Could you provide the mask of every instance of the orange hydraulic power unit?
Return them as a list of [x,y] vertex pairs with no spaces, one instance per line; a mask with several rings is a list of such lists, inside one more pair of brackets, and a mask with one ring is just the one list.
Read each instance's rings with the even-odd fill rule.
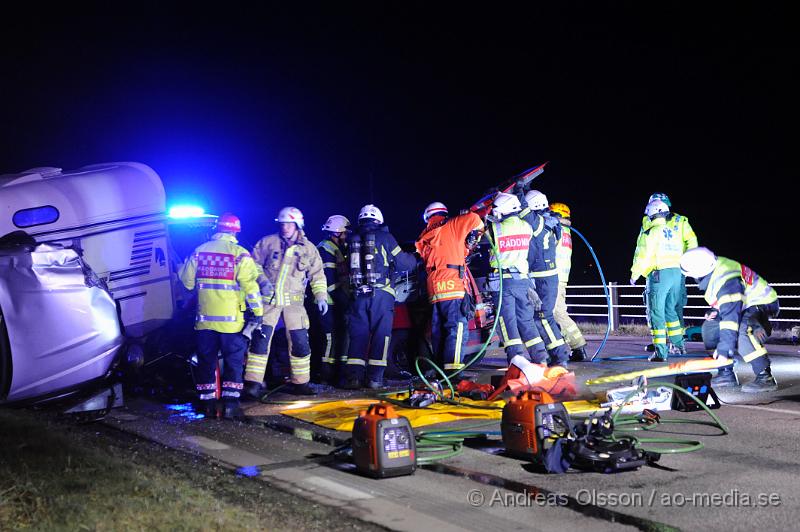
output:
[[413,474],[416,468],[416,444],[410,421],[405,417],[399,416],[390,404],[377,403],[369,406],[368,410],[362,411],[354,423],[352,434],[352,445],[354,462],[358,471],[372,477],[381,478]]
[[543,459],[545,451],[551,447],[554,439],[570,431],[571,427],[568,412],[562,403],[556,402],[548,393],[541,391],[523,391],[516,397],[512,397],[503,410],[501,426],[502,438],[506,451],[510,454],[538,461]]

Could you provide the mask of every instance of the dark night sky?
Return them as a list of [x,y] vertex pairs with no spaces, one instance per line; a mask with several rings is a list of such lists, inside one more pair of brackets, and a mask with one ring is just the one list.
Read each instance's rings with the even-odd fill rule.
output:
[[[536,163],[552,161],[535,185],[553,200],[571,205],[575,226],[590,239],[610,280],[626,281],[643,207],[652,191],[668,192],[676,211],[689,216],[703,245],[749,265],[772,282],[797,280],[797,172],[791,147],[797,144],[798,52],[796,18],[772,8],[697,11],[696,3],[557,3],[563,7],[532,10],[487,4],[466,10],[460,3],[221,3],[216,7],[160,2],[139,2],[103,7],[38,8],[36,13],[0,16],[0,126],[0,174],[46,165],[69,169],[102,161],[131,160],[147,163],[161,175],[172,203],[195,200],[213,212],[232,210],[241,215],[249,243],[276,228],[272,221],[281,205],[293,204],[304,210],[312,239],[329,213],[354,216],[363,203],[376,202],[399,241],[413,239],[421,228],[421,209],[437,198],[455,209],[469,205],[486,189]],[[587,254],[576,250],[576,273],[584,272]]]

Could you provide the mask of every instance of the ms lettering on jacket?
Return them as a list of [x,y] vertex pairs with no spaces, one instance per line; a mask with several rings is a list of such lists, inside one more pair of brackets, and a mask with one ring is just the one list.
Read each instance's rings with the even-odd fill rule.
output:
[[235,259],[233,255],[220,253],[204,252],[199,252],[197,260],[198,264],[197,275],[198,278],[234,280],[234,275]]
[[508,235],[499,237],[498,242],[498,246],[501,253],[505,252],[527,250],[531,239],[530,235],[521,234],[519,235]]

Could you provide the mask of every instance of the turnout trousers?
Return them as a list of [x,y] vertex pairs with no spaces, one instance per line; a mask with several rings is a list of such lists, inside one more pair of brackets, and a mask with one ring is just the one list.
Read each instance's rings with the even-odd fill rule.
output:
[[308,383],[310,379],[310,356],[311,352],[308,333],[309,320],[301,300],[299,303],[283,306],[265,305],[261,328],[254,331],[250,346],[244,377],[244,381],[262,383],[269,358],[270,348],[275,327],[282,315],[283,317],[290,349],[290,381],[294,384],[301,384]]
[[196,330],[198,364],[194,370],[194,374],[198,396],[201,401],[211,401],[216,398],[217,384],[215,374],[218,362],[218,354],[221,350],[223,357],[223,366],[221,382],[221,396],[224,401],[238,403],[241,391],[243,387],[242,378],[242,369],[245,353],[247,349],[247,338],[240,333],[223,333],[212,330]]
[[433,348],[438,360],[442,361],[444,365],[444,370],[451,370],[460,369],[464,366],[463,359],[468,339],[468,318],[465,312],[465,298],[443,301],[438,301],[433,304],[431,337]]
[[538,272],[533,274],[535,282],[535,290],[542,303],[541,309],[535,313],[535,323],[541,337],[545,343],[545,348],[551,356],[550,364],[566,365],[569,359],[570,351],[562,337],[561,330],[554,316],[554,311],[558,293],[558,275],[557,270],[553,270],[551,275],[538,277]]
[[509,363],[514,356],[520,355],[535,363],[547,363],[548,353],[534,323],[533,309],[528,297],[528,289],[531,282],[526,278],[519,279],[505,278],[505,273],[502,284],[502,292],[493,292],[494,303],[496,308],[500,305],[498,329]]
[[357,294],[351,305],[349,315],[349,348],[346,366],[346,374],[348,378],[362,380],[366,377],[370,381],[383,383],[383,376],[386,366],[393,325],[395,299],[394,295],[380,288],[376,288],[370,294]]

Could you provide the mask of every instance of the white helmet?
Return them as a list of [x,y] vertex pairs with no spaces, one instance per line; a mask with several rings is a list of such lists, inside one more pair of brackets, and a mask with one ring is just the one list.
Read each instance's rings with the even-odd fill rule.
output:
[[384,220],[382,213],[376,206],[371,204],[366,204],[368,205],[363,206],[359,213],[358,217],[359,223],[363,220],[374,220],[379,224],[383,224]]
[[644,214],[651,218],[659,214],[667,214],[670,212],[668,207],[666,203],[659,199],[655,199],[648,203],[645,209]]
[[275,221],[282,223],[290,223],[294,222],[299,229],[303,229],[304,225],[304,217],[301,211],[295,207],[288,206],[281,209]]
[[426,224],[432,216],[441,215],[448,216],[448,210],[446,206],[442,203],[437,201],[432,203],[427,206],[423,213],[423,219]]
[[347,231],[351,225],[349,221],[345,216],[341,215],[331,215],[327,220],[321,229],[324,231],[326,231],[334,233],[338,233]]
[[684,276],[691,277],[699,279],[711,273],[715,269],[717,262],[717,258],[712,251],[705,247],[698,247],[689,250],[684,253],[680,260],[680,267]]
[[493,212],[498,215],[504,216],[521,210],[521,205],[516,195],[500,192],[495,197],[493,201]]
[[529,190],[525,195],[525,199],[528,207],[534,211],[538,211],[543,210],[549,208],[549,203],[547,199],[546,195],[537,190]]

